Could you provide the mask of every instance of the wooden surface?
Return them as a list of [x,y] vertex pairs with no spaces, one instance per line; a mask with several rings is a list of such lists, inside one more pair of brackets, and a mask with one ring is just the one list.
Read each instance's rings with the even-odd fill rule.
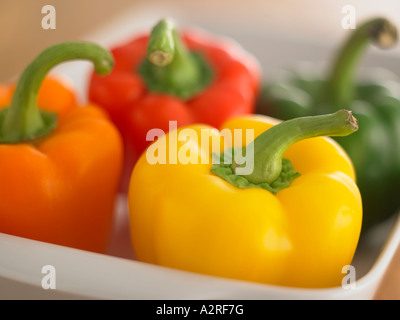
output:
[[[6,81],[19,74],[24,67],[42,50],[49,45],[63,41],[80,39],[84,35],[97,30],[129,9],[151,11],[157,12],[162,16],[177,9],[181,15],[191,11],[193,18],[193,25],[207,18],[218,22],[222,29],[227,25],[233,25],[249,32],[257,32],[260,28],[271,29],[275,28],[281,32],[311,38],[335,41],[339,38],[342,31],[340,27],[340,21],[342,17],[341,8],[350,2],[344,0],[327,1],[309,0],[298,1],[294,0],[276,1],[257,0],[243,1],[228,0],[218,1],[197,0],[187,1],[164,1],[95,0],[0,0],[0,59],[1,63],[0,74],[0,81]],[[391,18],[400,25],[400,1],[385,0],[381,1],[354,0],[350,3],[356,8],[357,18],[383,14]],[[398,251],[375,298],[380,299],[400,299],[400,249]],[[44,30],[41,26],[41,21],[44,15],[40,11],[44,5],[53,5],[56,9],[56,30]]]
[[392,261],[383,280],[379,289],[375,297],[376,300],[400,300],[400,248],[398,248],[393,260]]

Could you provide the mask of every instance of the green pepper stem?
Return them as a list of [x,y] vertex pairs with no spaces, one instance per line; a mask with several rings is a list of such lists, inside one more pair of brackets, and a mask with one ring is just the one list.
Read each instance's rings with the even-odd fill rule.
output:
[[193,95],[203,88],[210,81],[210,67],[202,58],[188,50],[177,31],[173,22],[167,19],[163,19],[156,24],[152,30],[147,47],[147,59],[141,66],[139,70],[147,84],[150,90],[172,94],[185,99]]
[[[251,145],[247,146],[245,150],[250,147],[254,152],[254,169],[251,174],[245,176],[248,181],[254,184],[267,183],[273,183],[279,176],[282,169],[282,158],[284,153],[290,146],[299,141],[310,138],[320,136],[346,136],[358,130],[358,122],[349,110],[340,110],[332,114],[305,117],[297,118],[283,122],[271,128],[263,133],[254,140]],[[237,167],[234,162],[233,167],[234,171]]]
[[57,118],[56,115],[45,112],[39,110],[37,104],[38,92],[45,77],[52,68],[61,63],[71,60],[89,60],[93,62],[95,70],[98,74],[103,75],[109,73],[113,66],[113,58],[111,54],[101,47],[95,44],[82,42],[67,42],[51,46],[38,55],[36,59],[25,69],[18,82],[10,105],[1,119],[0,126],[0,143],[17,143],[21,141],[30,141],[51,131],[56,125]]
[[375,18],[366,22],[357,28],[350,36],[339,51],[333,64],[326,86],[327,94],[330,104],[341,108],[341,106],[348,105],[352,98],[354,87],[354,79],[356,66],[368,45],[371,42],[383,49],[388,48],[393,46],[397,40],[397,31],[395,26],[385,18]]

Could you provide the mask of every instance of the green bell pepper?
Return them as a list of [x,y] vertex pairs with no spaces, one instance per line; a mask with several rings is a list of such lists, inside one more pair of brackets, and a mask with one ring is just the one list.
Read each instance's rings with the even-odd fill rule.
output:
[[356,79],[357,66],[369,43],[374,43],[382,48],[389,48],[397,41],[397,29],[385,18],[374,18],[357,27],[337,53],[335,62],[331,65],[330,73],[326,74],[315,66],[315,72],[303,74],[297,70],[292,70],[276,81],[264,85],[257,107],[257,113],[264,114],[283,120],[305,116],[329,113],[344,108],[351,110],[359,122],[359,130],[350,137],[343,139],[339,137],[334,138],[344,149],[352,160],[356,171],[357,181],[363,200],[363,225],[362,232],[393,215],[400,206],[400,99],[384,81],[380,82],[376,79],[361,81]]

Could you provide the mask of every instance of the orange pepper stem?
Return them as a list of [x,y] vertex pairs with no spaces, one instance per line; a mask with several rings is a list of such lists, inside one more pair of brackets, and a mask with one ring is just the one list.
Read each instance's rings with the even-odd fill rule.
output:
[[[254,168],[250,174],[244,176],[251,184],[273,183],[280,175],[282,170],[282,160],[284,152],[293,144],[304,139],[321,136],[345,136],[355,132],[358,128],[358,123],[349,110],[340,110],[331,114],[305,117],[297,118],[283,122],[271,128],[260,135],[248,146],[244,148],[244,151],[249,150],[253,151]],[[234,161],[232,167],[234,172],[237,167],[244,166],[242,164],[238,166]]]
[[45,77],[52,68],[61,63],[72,60],[89,60],[93,62],[96,72],[101,75],[109,73],[113,66],[113,57],[107,50],[95,44],[82,42],[66,42],[51,46],[38,55],[36,59],[26,68],[20,78],[14,93],[10,106],[2,111],[0,115],[0,143],[18,143],[22,141],[30,141],[47,134],[53,130],[57,124],[57,115],[52,113],[39,110],[37,104],[38,92]]

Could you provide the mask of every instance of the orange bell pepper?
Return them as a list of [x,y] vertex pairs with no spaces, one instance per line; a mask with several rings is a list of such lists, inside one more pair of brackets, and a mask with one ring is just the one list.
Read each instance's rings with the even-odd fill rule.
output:
[[47,72],[58,63],[74,59],[83,59],[92,61],[100,74],[108,73],[113,65],[112,57],[106,50],[94,44],[78,43],[62,43],[46,49],[28,67],[22,75],[17,85],[0,85],[0,232],[70,247],[97,252],[105,252],[110,237],[115,197],[122,167],[123,148],[119,133],[104,112],[94,106],[78,106],[74,91],[68,86],[56,79],[47,76]]

